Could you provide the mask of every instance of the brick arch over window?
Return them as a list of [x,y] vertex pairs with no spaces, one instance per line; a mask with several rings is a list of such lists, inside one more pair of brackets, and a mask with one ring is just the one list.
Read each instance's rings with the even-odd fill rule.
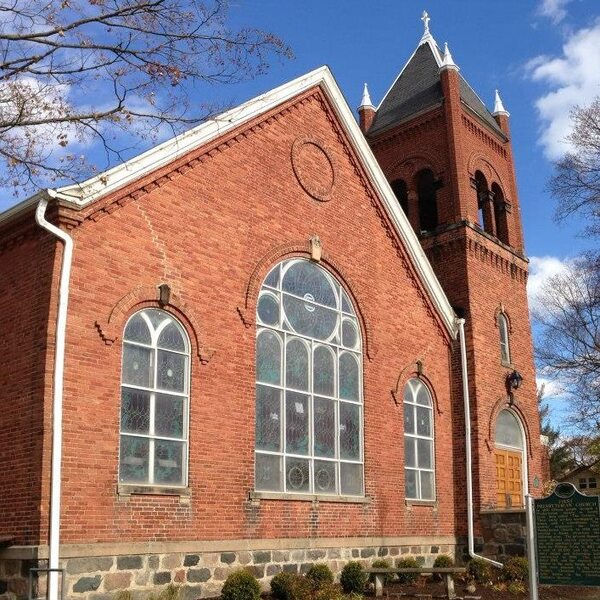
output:
[[172,313],[181,322],[189,336],[192,349],[192,354],[196,354],[202,363],[206,365],[215,351],[201,344],[201,328],[193,310],[178,294],[171,291],[168,304],[161,304],[158,299],[159,295],[158,286],[138,286],[125,295],[114,305],[106,319],[96,321],[95,325],[102,340],[108,345],[112,345],[121,337],[124,326],[131,315],[144,308],[160,308]]
[[525,446],[529,457],[533,457],[533,450],[531,438],[531,434],[527,419],[519,404],[518,400],[513,401],[511,405],[507,397],[500,397],[495,403],[490,414],[488,425],[486,444],[490,452],[493,452],[495,444],[495,429],[498,417],[502,410],[510,409],[517,415],[523,428],[525,436]]
[[430,393],[434,409],[437,415],[443,415],[444,411],[441,409],[435,389],[435,387],[430,379],[423,373],[413,369],[416,363],[412,362],[401,370],[395,385],[395,389],[391,390],[392,397],[397,407],[402,407],[403,399],[403,392],[408,380],[415,379],[421,380],[428,389]]
[[485,176],[490,186],[495,181],[503,190],[507,189],[506,183],[493,165],[493,162],[489,160],[487,156],[481,153],[473,152],[469,158],[468,165],[468,173],[473,179],[477,170],[481,171]]
[[427,153],[421,152],[406,157],[394,164],[391,170],[391,179],[401,178],[405,179],[407,183],[411,181],[415,173],[423,169],[431,169],[434,173],[436,179],[442,178],[443,174],[443,166],[437,156],[432,153]]
[[[306,241],[293,242],[276,247],[266,253],[257,263],[244,289],[244,306],[237,309],[241,319],[245,327],[250,327],[255,324],[256,311],[259,292],[264,279],[274,265],[288,258],[298,257],[311,258],[310,240]],[[324,254],[319,263],[335,277],[340,283],[353,302],[361,329],[361,333],[363,341],[365,354],[369,360],[373,360],[378,352],[373,338],[373,332],[370,319],[364,312],[365,303],[361,301],[362,296],[357,287],[346,274],[341,266],[335,260]]]

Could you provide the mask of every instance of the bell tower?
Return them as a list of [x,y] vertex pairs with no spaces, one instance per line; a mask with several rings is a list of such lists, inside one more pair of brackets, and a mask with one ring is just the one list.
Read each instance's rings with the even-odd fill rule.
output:
[[[361,127],[400,204],[417,235],[457,315],[465,318],[470,391],[475,517],[481,526],[488,512],[521,511],[525,493],[539,494],[541,479],[539,420],[531,332],[526,291],[528,261],[525,255],[508,115],[496,90],[494,109],[491,113],[460,72],[446,43],[442,51],[431,34],[427,12],[422,15],[424,31],[417,47],[377,107],[372,106],[366,85],[359,111]],[[457,345],[454,349],[454,414],[456,437],[464,434],[459,353]],[[455,460],[457,480],[464,471],[464,446],[459,444]],[[457,503],[465,504],[464,490],[457,490]]]

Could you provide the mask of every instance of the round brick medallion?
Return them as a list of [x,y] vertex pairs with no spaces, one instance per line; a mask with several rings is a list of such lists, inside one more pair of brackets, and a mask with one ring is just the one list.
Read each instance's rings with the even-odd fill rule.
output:
[[307,194],[319,201],[330,201],[335,181],[335,171],[331,154],[320,141],[310,138],[303,137],[295,140],[292,147],[292,167],[298,181]]

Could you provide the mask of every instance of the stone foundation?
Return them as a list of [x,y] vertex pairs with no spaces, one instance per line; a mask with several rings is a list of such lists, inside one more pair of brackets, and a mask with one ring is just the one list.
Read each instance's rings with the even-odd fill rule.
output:
[[[304,573],[315,563],[326,563],[337,576],[347,561],[356,560],[369,567],[374,560],[384,558],[394,566],[401,557],[412,556],[425,566],[430,566],[439,554],[455,555],[455,542],[447,539],[410,538],[404,544],[338,547],[285,547],[285,540],[278,540],[277,549],[258,549],[211,551],[191,550],[192,543],[181,544],[187,548],[180,552],[115,554],[98,556],[72,556],[61,561],[65,572],[65,597],[80,600],[109,600],[117,597],[119,591],[130,590],[133,600],[143,600],[151,592],[156,593],[171,583],[181,587],[181,600],[192,600],[219,596],[223,584],[228,575],[237,569],[246,568],[256,576],[264,590],[268,590],[270,579],[281,571]],[[0,554],[0,600],[19,600],[27,598],[28,576],[30,567],[47,566],[47,560],[2,558],[2,555],[18,554],[15,548]],[[33,590],[37,596],[44,596],[46,587],[46,576],[41,574]]]
[[480,513],[482,532],[482,554],[503,562],[508,556],[526,556],[526,516],[525,511],[492,511]]

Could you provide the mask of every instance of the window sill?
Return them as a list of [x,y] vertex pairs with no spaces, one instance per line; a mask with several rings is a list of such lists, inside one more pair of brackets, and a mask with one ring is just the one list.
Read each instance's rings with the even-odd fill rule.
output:
[[370,497],[345,496],[310,494],[300,494],[276,492],[249,491],[249,500],[276,500],[299,501],[327,502],[355,504],[370,504],[372,501]]
[[430,507],[437,511],[438,507],[438,503],[437,500],[425,500],[409,499],[405,499],[405,503],[406,507],[410,509],[414,506],[425,507]]
[[512,362],[507,362],[503,360],[501,360],[501,366],[502,366],[508,369],[514,369],[514,366]]
[[177,496],[183,498],[191,498],[191,491],[189,487],[166,487],[146,485],[118,484],[117,489],[117,495],[125,497],[133,495],[146,495],[169,496]]

